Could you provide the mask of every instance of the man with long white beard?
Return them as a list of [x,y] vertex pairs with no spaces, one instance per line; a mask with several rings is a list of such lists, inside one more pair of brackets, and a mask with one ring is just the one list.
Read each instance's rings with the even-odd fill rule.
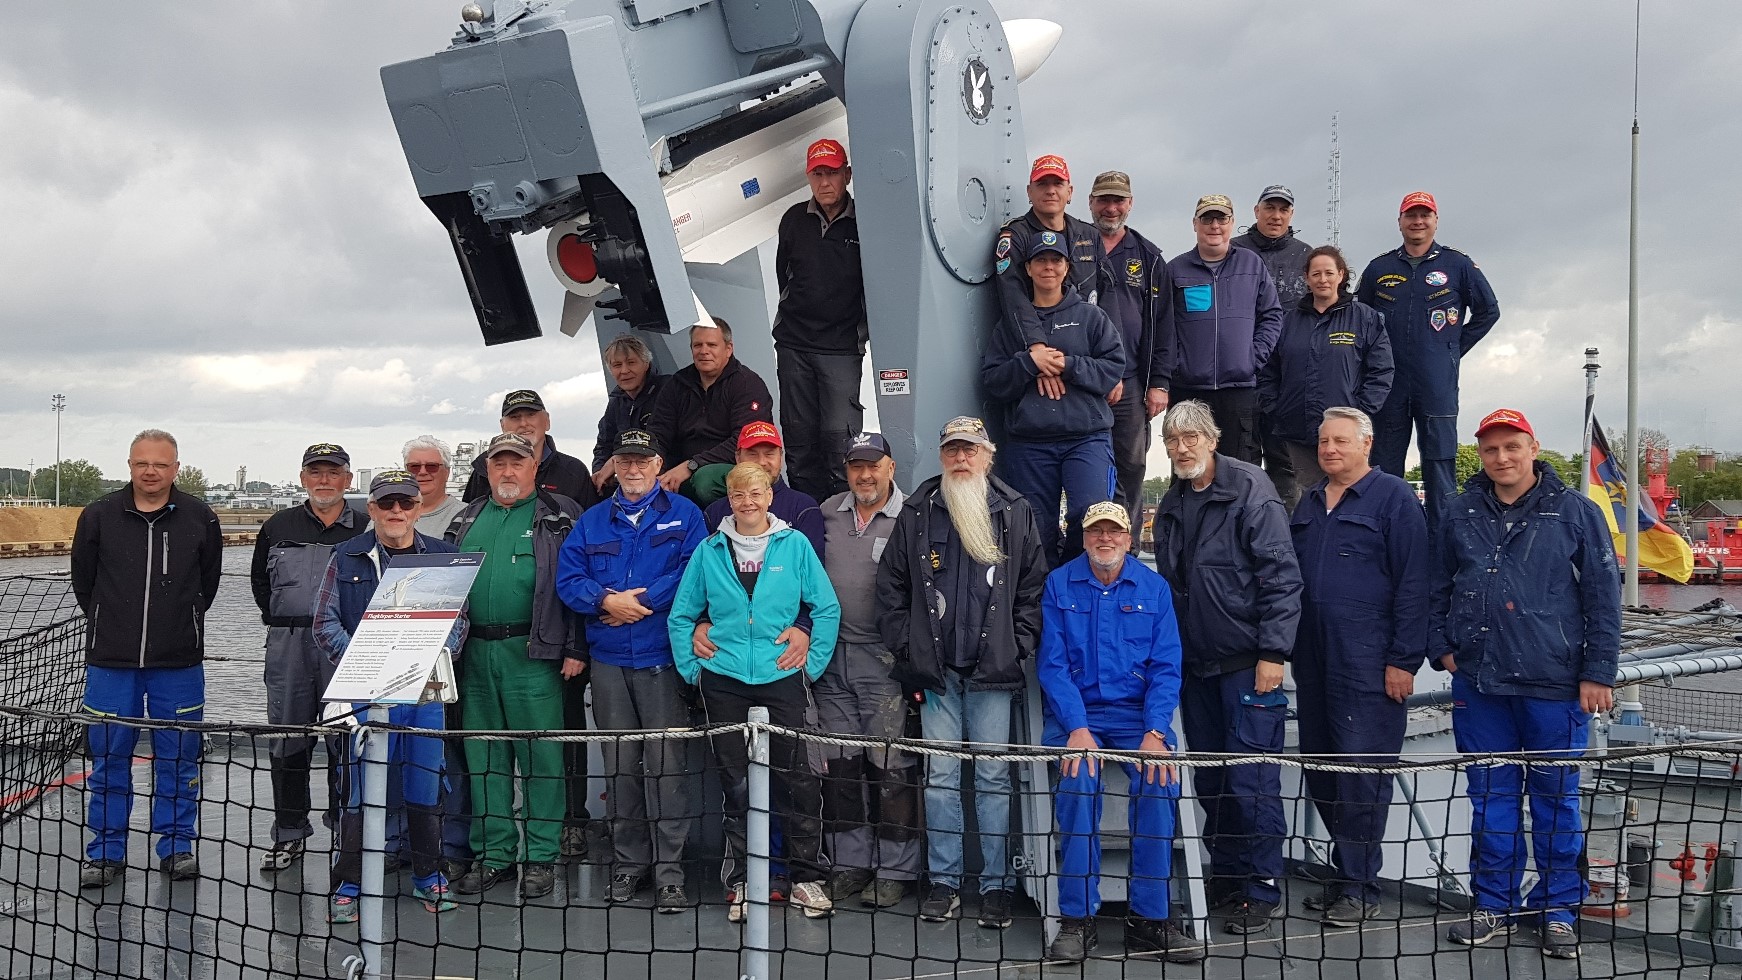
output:
[[[1035,653],[1041,628],[1040,598],[1048,568],[1032,508],[1021,494],[990,474],[996,450],[981,419],[960,416],[945,424],[940,434],[941,475],[922,483],[903,504],[877,574],[877,606],[882,640],[896,658],[891,676],[924,698],[921,713],[923,737],[934,742],[1008,744],[1014,693],[1027,685],[1023,663]],[[964,829],[960,759],[932,755],[928,760],[925,802],[930,888],[919,909],[922,920],[943,922],[960,914]],[[1009,871],[1007,849],[1012,783],[1010,766],[982,759],[975,763],[975,803],[982,860],[979,923],[984,929],[1009,926],[1017,879]]]

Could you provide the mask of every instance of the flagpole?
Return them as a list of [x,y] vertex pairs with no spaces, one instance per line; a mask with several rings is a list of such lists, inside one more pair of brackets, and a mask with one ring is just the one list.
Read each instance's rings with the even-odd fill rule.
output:
[[1626,566],[1623,596],[1624,606],[1639,606],[1639,469],[1640,445],[1638,411],[1638,374],[1639,346],[1638,310],[1638,205],[1640,128],[1638,118],[1639,34],[1639,5],[1636,1],[1636,46],[1634,64],[1634,115],[1631,133],[1631,167],[1629,245],[1628,345],[1627,378],[1627,423],[1625,471],[1626,479]]
[[1599,366],[1597,359],[1599,351],[1597,347],[1586,347],[1585,354],[1586,395],[1583,422],[1582,454],[1585,464],[1581,467],[1579,488],[1581,496],[1588,497],[1591,484],[1591,475],[1593,463],[1592,444],[1592,435],[1594,423],[1594,402]]

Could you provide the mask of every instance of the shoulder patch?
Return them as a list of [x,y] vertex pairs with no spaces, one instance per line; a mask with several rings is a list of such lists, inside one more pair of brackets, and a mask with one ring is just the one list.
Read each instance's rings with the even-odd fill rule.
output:
[[1006,228],[1000,235],[997,241],[995,249],[995,257],[999,259],[1005,259],[1009,254],[1012,247],[1012,232]]

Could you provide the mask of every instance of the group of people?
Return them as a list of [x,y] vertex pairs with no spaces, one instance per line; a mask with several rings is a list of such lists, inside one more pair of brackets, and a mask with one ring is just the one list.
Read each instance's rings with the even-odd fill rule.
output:
[[[1450,496],[1457,358],[1494,324],[1493,295],[1469,259],[1432,241],[1437,205],[1420,192],[1402,202],[1403,248],[1376,259],[1353,296],[1341,253],[1292,241],[1287,188],[1265,188],[1247,244],[1230,241],[1231,201],[1211,194],[1193,212],[1198,248],[1171,261],[1128,227],[1130,179],[1114,171],[1095,180],[1093,227],[1069,217],[1070,176],[1062,158],[1035,161],[1028,211],[993,244],[1004,314],[985,350],[983,385],[1006,417],[949,419],[938,433],[938,474],[903,492],[888,440],[862,428],[856,396],[866,334],[847,162],[839,144],[821,140],[808,154],[812,199],[787,213],[780,232],[779,425],[764,382],[733,356],[731,327],[717,319],[689,330],[692,365],[662,377],[645,343],[626,334],[603,349],[614,386],[591,465],[558,451],[538,392],[511,391],[461,500],[446,493],[452,457],[440,440],[420,436],[368,487],[367,524],[344,506],[350,458],[337,444],[311,445],[301,460],[308,500],[262,526],[251,578],[267,627],[268,720],[306,726],[383,569],[401,554],[459,550],[487,556],[449,645],[458,665],[458,704],[395,709],[394,722],[423,730],[572,730],[584,727],[584,684],[600,730],[643,731],[745,722],[759,705],[775,726],[866,737],[862,744],[829,744],[819,769],[801,739],[773,737],[771,792],[784,868],[773,893],[815,918],[845,901],[889,908],[924,881],[917,914],[937,923],[960,916],[968,883],[962,760],[895,748],[913,716],[928,743],[1009,744],[1018,696],[1039,682],[1046,744],[1069,750],[1054,771],[1061,926],[1049,954],[1079,960],[1096,948],[1103,768],[1095,750],[1130,750],[1132,861],[1124,948],[1189,962],[1205,950],[1172,919],[1169,889],[1183,750],[1262,758],[1282,753],[1292,662],[1302,753],[1387,761],[1402,751],[1406,699],[1424,660],[1452,673],[1458,746],[1467,753],[1580,750],[1589,713],[1608,709],[1619,641],[1619,579],[1602,515],[1539,461],[1532,425],[1515,410],[1491,412],[1476,429],[1484,471]],[[86,709],[105,716],[199,719],[203,617],[216,591],[221,542],[210,509],[177,490],[174,438],[148,429],[130,447],[131,484],[86,509],[74,542],[73,585],[91,623]],[[587,850],[586,755],[560,743],[395,735],[393,799],[418,897],[432,913],[516,878],[523,897],[549,894],[558,858]],[[1577,955],[1573,916],[1582,893],[1576,768],[1471,765],[1474,909],[1449,938],[1477,945],[1536,914],[1549,954]],[[661,913],[692,906],[683,860],[696,819],[682,742],[613,738],[604,742],[613,903],[650,889]],[[1280,914],[1285,822],[1278,765],[1248,761],[1192,769],[1214,911],[1231,933],[1259,932]],[[1389,777],[1310,770],[1306,785],[1335,843],[1336,882],[1306,903],[1329,927],[1357,926],[1378,914]],[[974,764],[980,926],[1011,924],[1018,881],[1008,851],[1014,776],[1009,764],[981,757]],[[198,737],[157,730],[153,824],[166,874],[197,876]],[[94,726],[87,887],[110,885],[124,868],[132,728]],[[312,739],[281,738],[271,753],[274,820],[261,871],[291,868],[312,832]],[[728,916],[744,916],[749,758],[739,730],[711,739],[723,800]],[[361,780],[347,747],[328,777],[337,837],[330,918],[356,919]],[[1155,568],[1135,559],[1133,533],[1150,420],[1158,416],[1174,476],[1154,516]],[[1426,512],[1387,454],[1420,425],[1429,473]],[[1524,859],[1518,800],[1528,792],[1538,885],[1517,895]]]

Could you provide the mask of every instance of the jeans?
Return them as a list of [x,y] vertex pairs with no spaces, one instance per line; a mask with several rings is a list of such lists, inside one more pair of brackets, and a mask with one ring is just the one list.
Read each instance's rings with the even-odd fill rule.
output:
[[[423,888],[440,882],[437,859],[440,855],[442,816],[440,808],[445,759],[444,740],[435,737],[389,733],[387,737],[388,779],[399,778],[402,804],[398,809],[408,840],[415,886]],[[342,772],[345,806],[340,818],[338,855],[332,873],[335,894],[358,895],[361,866],[365,787],[362,739],[350,737]],[[444,726],[443,704],[434,702],[390,707],[388,720],[391,725],[440,731]]]
[[[123,668],[87,667],[84,709],[90,714],[107,717],[154,719],[175,722],[202,721],[205,695],[203,665],[176,668]],[[132,759],[140,729],[122,724],[91,725],[87,735],[92,766],[88,783],[89,798],[87,823],[92,835],[86,851],[89,860],[125,861],[133,792]],[[150,825],[160,859],[195,849],[200,786],[201,734],[161,728],[151,732],[154,759]]]
[[[1007,745],[1010,735],[1014,695],[1011,691],[968,690],[961,674],[947,667],[943,669],[945,692],[927,691],[921,714],[923,738],[956,746],[966,741]],[[942,756],[928,756],[925,795],[928,871],[931,882],[959,890],[962,878],[965,824],[960,759]],[[1008,870],[1008,840],[1013,778],[1010,763],[983,759],[975,761],[975,806],[982,859],[980,893],[1016,889],[1017,879]]]

